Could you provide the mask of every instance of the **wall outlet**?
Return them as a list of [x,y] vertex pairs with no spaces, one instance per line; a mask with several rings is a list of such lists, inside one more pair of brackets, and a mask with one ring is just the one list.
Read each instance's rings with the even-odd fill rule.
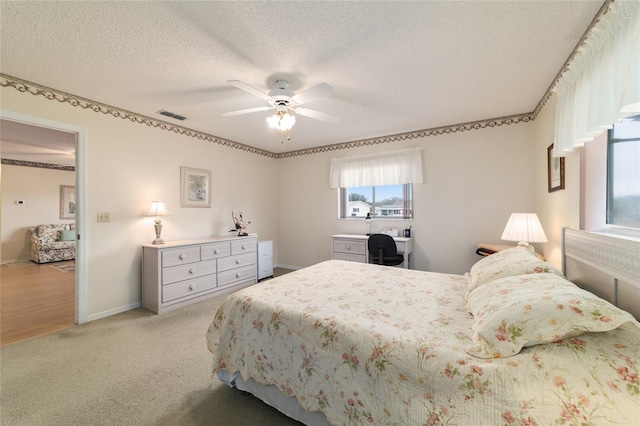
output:
[[100,223],[109,223],[110,221],[110,213],[97,213],[97,222]]

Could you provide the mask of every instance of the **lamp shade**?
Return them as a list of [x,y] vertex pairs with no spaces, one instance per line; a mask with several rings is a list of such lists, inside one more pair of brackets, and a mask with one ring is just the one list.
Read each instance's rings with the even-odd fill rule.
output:
[[157,216],[155,217],[169,215],[169,213],[165,207],[164,202],[162,201],[153,201],[149,210],[147,214],[149,216]]
[[538,242],[548,242],[547,238],[536,213],[513,213],[510,217],[501,237],[502,240],[511,241],[517,241],[521,243]]

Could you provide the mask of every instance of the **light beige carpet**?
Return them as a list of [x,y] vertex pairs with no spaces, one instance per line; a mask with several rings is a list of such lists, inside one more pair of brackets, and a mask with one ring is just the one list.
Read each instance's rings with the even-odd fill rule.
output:
[[158,316],[142,308],[77,326],[45,336],[3,347],[0,351],[0,424],[5,425],[278,425],[300,425],[254,397],[228,387],[210,376],[211,356],[206,345],[205,334],[216,310],[225,296],[218,297]]

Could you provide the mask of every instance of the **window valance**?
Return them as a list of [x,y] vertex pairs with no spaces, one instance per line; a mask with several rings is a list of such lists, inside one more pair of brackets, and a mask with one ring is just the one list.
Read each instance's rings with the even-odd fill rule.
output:
[[330,174],[330,188],[336,188],[388,185],[412,183],[423,183],[422,148],[411,148],[366,155],[337,158],[331,159]]
[[594,27],[582,46],[577,51],[568,71],[562,77],[554,89],[558,96],[553,156],[562,156],[589,141],[617,122],[623,117],[640,114],[640,0],[623,1],[619,0],[611,3],[608,10]]

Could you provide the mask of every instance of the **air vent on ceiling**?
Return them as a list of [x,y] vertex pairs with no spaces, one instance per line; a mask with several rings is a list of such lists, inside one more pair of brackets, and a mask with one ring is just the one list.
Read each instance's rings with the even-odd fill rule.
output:
[[182,121],[186,119],[186,117],[167,111],[163,110],[158,111],[159,114]]

